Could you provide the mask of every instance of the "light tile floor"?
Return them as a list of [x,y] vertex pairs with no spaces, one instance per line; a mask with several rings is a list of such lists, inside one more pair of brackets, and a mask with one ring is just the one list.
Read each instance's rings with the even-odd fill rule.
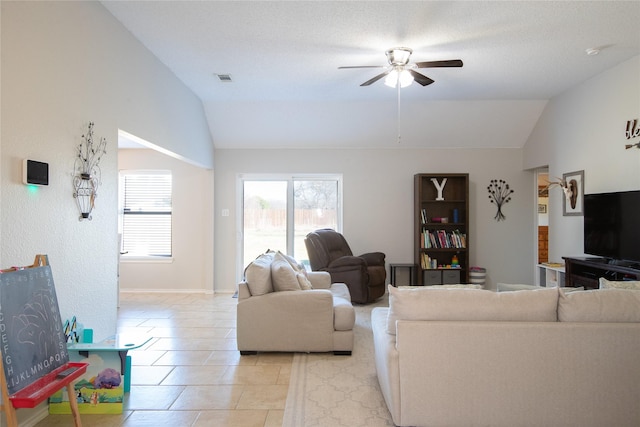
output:
[[[131,392],[125,396],[124,411],[122,415],[81,415],[83,426],[97,427],[108,426],[138,427],[143,426],[187,426],[280,427],[282,423],[293,357],[292,353],[261,354],[249,356],[240,356],[236,346],[236,300],[229,294],[214,295],[192,294],[123,293],[120,298],[120,307],[118,311],[118,333],[149,334],[153,339],[141,349],[128,352],[132,357]],[[73,425],[71,415],[50,415],[35,426],[41,427]]]

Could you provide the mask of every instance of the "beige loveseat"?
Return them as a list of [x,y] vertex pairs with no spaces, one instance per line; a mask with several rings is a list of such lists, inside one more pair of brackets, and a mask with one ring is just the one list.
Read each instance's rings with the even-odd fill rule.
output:
[[498,293],[484,290],[458,289],[397,289],[390,286],[390,308],[373,308],[372,315],[376,369],[382,393],[395,424],[399,426],[595,426],[640,426],[640,291],[615,289],[563,292],[556,288]]
[[256,259],[245,269],[245,280],[238,285],[237,323],[237,346],[242,355],[258,352],[327,352],[332,351],[336,354],[350,355],[353,348],[355,315],[347,286],[342,283],[331,283],[331,274],[324,272],[305,272],[303,267],[291,258],[278,252],[269,251]]

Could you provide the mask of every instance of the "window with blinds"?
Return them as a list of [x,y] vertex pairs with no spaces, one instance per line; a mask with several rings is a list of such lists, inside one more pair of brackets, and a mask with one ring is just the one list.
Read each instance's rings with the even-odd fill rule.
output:
[[122,251],[126,254],[136,256],[153,256],[170,257],[172,253],[172,177],[170,171],[155,171],[147,173],[139,171],[135,173],[122,173],[121,179],[123,202],[122,229]]

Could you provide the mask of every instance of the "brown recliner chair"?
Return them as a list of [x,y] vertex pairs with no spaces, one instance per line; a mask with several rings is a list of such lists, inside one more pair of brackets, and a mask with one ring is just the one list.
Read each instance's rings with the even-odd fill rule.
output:
[[385,254],[380,252],[367,253],[359,256],[354,256],[343,235],[331,229],[320,229],[308,234],[305,239],[305,243],[312,271],[329,271],[333,283],[345,283],[349,289],[352,302],[361,303],[373,302],[385,293],[386,270],[385,265]]

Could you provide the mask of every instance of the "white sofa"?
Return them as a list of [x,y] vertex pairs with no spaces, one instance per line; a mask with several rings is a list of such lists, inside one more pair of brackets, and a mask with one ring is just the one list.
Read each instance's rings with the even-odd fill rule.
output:
[[237,325],[237,346],[242,355],[258,352],[328,352],[332,351],[336,354],[350,355],[353,350],[355,315],[347,286],[342,283],[331,283],[331,275],[326,272],[307,272],[291,258],[278,252],[269,251],[259,257],[249,265],[245,271],[245,280],[238,284]]
[[456,289],[397,289],[389,286],[390,308],[373,308],[372,315],[376,369],[382,393],[395,424],[399,426],[598,426],[640,426],[640,291],[615,289],[563,292],[556,288],[498,293],[484,290]]

